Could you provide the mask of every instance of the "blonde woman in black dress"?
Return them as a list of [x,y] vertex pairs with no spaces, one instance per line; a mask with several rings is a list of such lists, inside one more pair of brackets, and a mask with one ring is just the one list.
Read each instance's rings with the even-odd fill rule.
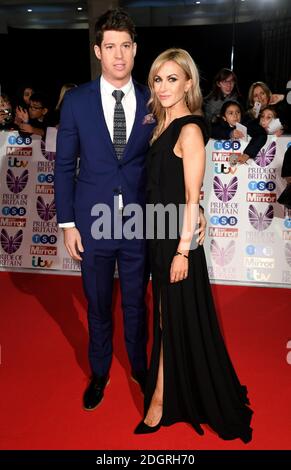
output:
[[250,423],[252,412],[248,406],[247,389],[240,384],[224,344],[217,320],[210,287],[206,263],[202,245],[193,246],[195,226],[198,216],[199,198],[205,170],[205,145],[207,141],[207,128],[201,113],[202,100],[197,69],[190,55],[182,49],[169,49],[158,56],[151,67],[149,78],[152,111],[157,122],[148,159],[148,204],[170,205],[178,210],[184,207],[181,229],[175,238],[170,233],[170,220],[165,227],[165,238],[160,238],[157,231],[150,243],[151,251],[154,309],[154,338],[145,396],[144,418],[135,430],[136,435],[155,432],[162,426],[168,426],[177,422],[186,422],[191,424],[198,434],[203,434],[202,423],[208,424],[223,439],[241,438],[245,442],[250,442],[252,433]]

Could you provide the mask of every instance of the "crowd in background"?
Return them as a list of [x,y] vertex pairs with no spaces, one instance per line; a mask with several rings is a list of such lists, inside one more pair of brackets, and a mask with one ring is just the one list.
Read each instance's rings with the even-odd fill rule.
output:
[[57,127],[60,119],[60,110],[66,91],[77,86],[76,84],[68,83],[62,86],[57,103],[55,107],[51,106],[50,100],[43,92],[35,90],[32,86],[27,86],[23,87],[18,95],[12,99],[7,95],[1,92],[0,99],[0,130],[16,130],[21,134],[34,134],[39,135],[44,138],[47,127]]
[[[213,85],[209,94],[204,98],[203,113],[210,126],[210,133],[211,137],[220,139],[241,138],[240,132],[236,128],[236,123],[241,123],[247,127],[248,134],[255,139],[259,135],[258,143],[263,142],[262,136],[266,134],[274,134],[278,136],[284,133],[291,133],[291,113],[285,95],[272,93],[267,84],[258,80],[250,86],[247,99],[241,95],[236,74],[228,68],[221,68],[213,79]],[[0,130],[17,130],[21,133],[28,134],[37,134],[43,137],[48,126],[58,126],[60,118],[60,109],[66,91],[77,86],[73,83],[67,83],[62,86],[56,105],[52,106],[47,96],[30,85],[24,86],[16,97],[9,97],[5,94],[0,94]],[[257,147],[255,146],[250,156],[251,158]]]
[[[237,163],[244,163],[250,158],[254,158],[266,142],[268,134],[279,136],[285,133],[291,135],[291,105],[287,101],[287,89],[285,94],[272,93],[267,84],[261,81],[254,82],[249,88],[247,100],[241,95],[236,74],[228,68],[221,68],[214,77],[211,91],[204,99],[202,112],[209,125],[209,133],[212,138],[222,140],[245,138],[244,132],[251,138],[243,153],[237,157]],[[56,105],[52,106],[44,93],[36,90],[30,85],[24,86],[18,95],[12,98],[3,93],[0,94],[0,131],[16,130],[23,136],[34,134],[40,135],[44,140],[47,127],[58,127],[60,119],[60,112],[65,93],[78,85],[72,83],[67,83],[62,86]],[[291,171],[285,177],[291,177]]]

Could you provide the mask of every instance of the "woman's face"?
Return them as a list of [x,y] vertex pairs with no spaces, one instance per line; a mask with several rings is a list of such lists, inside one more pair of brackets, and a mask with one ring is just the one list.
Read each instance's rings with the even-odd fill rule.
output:
[[261,114],[260,121],[260,125],[265,129],[267,129],[271,121],[275,118],[274,114],[271,110],[265,109]]
[[161,66],[154,77],[154,81],[153,85],[154,91],[157,97],[161,104],[165,108],[169,108],[176,107],[180,105],[185,105],[185,94],[189,89],[193,80],[187,78],[183,70],[176,62],[172,61],[167,61]]
[[261,103],[261,109],[266,106],[268,105],[268,101],[269,101],[268,97],[266,93],[261,86],[256,86],[253,91],[253,101],[254,103],[257,102]]
[[232,93],[235,83],[235,81],[233,75],[229,75],[227,78],[218,82],[217,81],[217,86],[220,88],[223,95],[226,96],[230,95]]
[[30,98],[33,92],[32,88],[25,88],[23,94],[23,99],[24,101],[28,106]]
[[223,117],[223,118],[231,127],[235,127],[236,124],[241,121],[241,112],[239,106],[232,104],[230,105],[229,105],[225,112],[225,114]]
[[6,108],[6,105],[7,103],[1,95],[0,98],[0,108],[2,109]]

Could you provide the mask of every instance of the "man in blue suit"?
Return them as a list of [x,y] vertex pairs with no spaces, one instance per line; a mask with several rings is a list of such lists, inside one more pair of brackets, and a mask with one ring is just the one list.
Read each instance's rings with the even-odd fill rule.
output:
[[[94,51],[101,64],[102,76],[66,93],[62,109],[57,141],[57,151],[55,175],[55,188],[58,223],[63,228],[65,246],[72,257],[81,262],[83,284],[88,304],[89,342],[89,355],[92,377],[83,399],[85,410],[93,410],[101,401],[109,376],[109,371],[112,358],[112,315],[111,311],[114,270],[117,261],[121,288],[125,339],[133,377],[144,390],[146,371],[146,325],[145,292],[147,272],[146,265],[146,244],[144,239],[94,239],[91,233],[93,219],[91,213],[92,207],[97,203],[107,204],[113,214],[115,199],[119,212],[126,204],[135,203],[145,207],[145,159],[154,125],[153,120],[146,118],[149,114],[147,104],[149,97],[148,89],[132,80],[131,75],[136,49],[134,24],[125,12],[117,9],[106,12],[96,23],[96,43]],[[114,116],[116,101],[113,90],[121,90],[124,94],[121,100],[126,122],[126,141],[124,146],[118,142],[114,146]],[[76,161],[80,155],[80,171],[75,183]],[[122,217],[116,222],[124,224],[126,218]]]
[[[83,398],[84,410],[94,410],[103,398],[104,390],[109,378],[109,371],[112,358],[112,294],[115,265],[117,261],[121,290],[126,346],[131,366],[131,375],[144,391],[146,375],[146,322],[145,291],[147,282],[146,241],[142,238],[127,239],[123,236],[97,239],[91,230],[94,219],[91,214],[93,206],[102,203],[114,214],[114,203],[120,215],[115,221],[113,214],[109,218],[114,224],[123,227],[128,218],[122,215],[123,206],[134,203],[144,208],[146,191],[145,157],[149,147],[149,142],[155,123],[148,111],[149,92],[147,88],[133,81],[131,77],[136,49],[134,24],[124,11],[118,9],[108,11],[98,19],[95,27],[96,33],[95,53],[101,64],[101,78],[67,92],[62,106],[60,126],[58,131],[55,176],[55,188],[58,223],[63,228],[65,245],[72,258],[81,261],[83,285],[88,303],[89,355],[92,376]],[[80,170],[75,183],[76,161],[80,155]],[[205,223],[200,240],[204,237]]]

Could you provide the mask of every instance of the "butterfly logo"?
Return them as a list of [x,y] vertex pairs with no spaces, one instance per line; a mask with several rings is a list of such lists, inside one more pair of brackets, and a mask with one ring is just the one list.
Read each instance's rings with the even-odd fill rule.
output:
[[0,236],[1,245],[4,251],[10,255],[14,253],[20,248],[23,238],[23,232],[24,231],[20,230],[13,236],[9,236],[9,235],[5,229],[2,229]]
[[267,209],[262,213],[263,212],[258,212],[256,208],[252,205],[249,206],[248,215],[250,223],[256,230],[261,231],[267,229],[270,225],[272,221],[274,214],[274,210],[272,205],[268,205]]
[[274,141],[270,143],[266,149],[261,149],[258,153],[254,160],[255,160],[256,164],[261,167],[265,167],[269,165],[273,160],[275,156],[276,152],[276,142]]
[[47,151],[45,147],[45,141],[41,140],[41,151],[43,155],[46,159],[46,160],[50,161],[54,161],[55,159],[56,154],[55,152]]
[[28,181],[28,170],[24,170],[22,174],[19,176],[15,176],[12,170],[8,169],[7,171],[6,180],[7,186],[10,191],[15,194],[17,194],[23,191],[23,190],[26,186]]
[[47,221],[51,220],[56,214],[56,209],[54,200],[50,203],[45,203],[42,197],[38,195],[37,202],[37,212],[39,216],[42,220]]
[[214,179],[213,185],[215,194],[219,200],[225,203],[229,201],[235,196],[238,186],[238,180],[236,176],[232,178],[228,184],[223,184],[219,177],[215,176]]
[[229,264],[233,257],[235,250],[235,244],[234,240],[231,240],[226,247],[220,247],[220,245],[216,242],[218,241],[211,239],[210,249],[212,257],[216,264],[222,267],[228,264]]
[[290,243],[286,243],[285,248],[285,254],[286,260],[290,267],[291,265],[291,245]]

